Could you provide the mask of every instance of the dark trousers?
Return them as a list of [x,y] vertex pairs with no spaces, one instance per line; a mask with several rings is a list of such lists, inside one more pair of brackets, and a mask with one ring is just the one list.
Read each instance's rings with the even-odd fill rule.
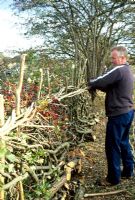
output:
[[[134,162],[130,144],[129,141],[129,131],[131,124],[133,120],[134,115],[134,111],[133,110],[127,113],[112,117],[108,117],[107,127],[106,130],[106,134],[105,147],[107,160],[108,168],[108,173],[107,177],[109,182],[113,184],[117,184],[120,182],[121,174],[122,173],[123,175],[124,176],[128,177],[133,175]],[[121,171],[121,166],[120,168],[121,162],[122,160],[123,168],[122,172]]]

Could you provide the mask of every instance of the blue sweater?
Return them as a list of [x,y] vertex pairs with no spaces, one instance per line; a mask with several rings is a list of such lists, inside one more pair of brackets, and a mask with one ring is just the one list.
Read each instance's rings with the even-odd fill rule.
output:
[[117,66],[112,69],[102,76],[100,76],[97,78],[93,80],[90,80],[89,84],[91,87],[91,89],[98,89],[106,93],[105,104],[106,115],[109,116],[116,116],[121,114],[126,113],[133,109],[133,101],[132,97],[133,93],[133,75],[131,71],[130,67],[128,63],[125,63],[127,64]]

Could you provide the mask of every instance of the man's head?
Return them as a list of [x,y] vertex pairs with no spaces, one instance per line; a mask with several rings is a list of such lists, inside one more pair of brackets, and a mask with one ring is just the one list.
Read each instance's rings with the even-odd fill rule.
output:
[[125,47],[121,46],[116,46],[115,48],[114,46],[111,50],[111,61],[114,66],[119,65],[125,64],[127,60],[128,56],[127,49]]

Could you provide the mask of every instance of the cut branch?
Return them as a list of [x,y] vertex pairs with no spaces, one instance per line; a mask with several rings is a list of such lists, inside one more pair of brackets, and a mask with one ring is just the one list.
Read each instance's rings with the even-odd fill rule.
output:
[[17,116],[20,115],[20,96],[22,88],[24,74],[25,66],[25,60],[26,54],[23,54],[21,57],[21,61],[20,72],[20,76],[18,86],[16,90],[16,112]]
[[60,101],[65,98],[74,97],[72,96],[80,95],[82,93],[86,92],[88,88],[87,87],[83,89],[81,88],[73,92],[71,92],[58,98],[59,102]]
[[[0,126],[1,128],[4,124],[4,100],[3,95],[0,95]],[[1,150],[5,150],[6,146],[5,142],[6,141],[2,140],[0,142],[0,148]],[[3,165],[5,165],[5,155],[3,155],[0,160],[0,164]],[[5,197],[4,190],[1,190],[0,193],[0,200],[4,200],[4,195]],[[4,181],[4,177],[0,174],[0,180],[1,184],[5,185],[4,184],[5,180]],[[4,169],[5,168],[1,169],[1,173],[5,174],[4,173]]]
[[58,147],[57,148],[56,150],[48,150],[47,152],[51,154],[56,154],[62,149],[66,147],[67,148],[71,145],[67,142],[66,142],[62,144]]
[[[60,188],[68,181],[67,178],[67,174],[65,175],[63,175],[59,181],[53,185],[53,187],[47,192],[49,193],[51,198],[55,195]],[[79,159],[76,159],[70,162],[66,165],[64,166],[71,168],[71,170],[74,170],[75,168],[78,164]]]
[[25,179],[30,175],[26,172],[26,173],[22,175],[17,177],[10,182],[4,185],[3,188],[5,190],[9,189],[9,188],[14,186],[15,185],[20,181],[24,180]]
[[41,67],[40,72],[41,73],[40,76],[41,74],[40,79],[39,90],[38,93],[37,98],[39,101],[41,92],[43,81],[43,69]]
[[21,118],[20,120],[18,116],[18,120],[15,120],[15,116],[12,115],[12,117],[9,117],[9,118],[6,122],[2,128],[0,128],[0,137],[3,137],[7,134],[12,130],[16,128],[21,125],[27,121],[29,121],[31,119],[31,115],[34,113],[35,113],[36,110],[33,109],[33,105],[35,104],[33,104],[26,110],[27,111],[23,113],[23,118],[21,114]]
[[84,195],[84,197],[88,197],[101,196],[114,195],[114,194],[123,193],[127,191],[125,190],[118,190],[116,191],[109,192],[101,193],[87,194]]

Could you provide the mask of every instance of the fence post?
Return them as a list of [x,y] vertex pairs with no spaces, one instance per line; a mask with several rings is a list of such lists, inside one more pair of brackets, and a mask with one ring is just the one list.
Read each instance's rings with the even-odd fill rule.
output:
[[[4,100],[3,95],[0,94],[0,129],[4,124]],[[1,139],[0,144],[0,150],[6,148],[5,141]],[[0,191],[0,200],[4,200],[4,191],[2,188]],[[2,155],[4,156],[0,158],[0,164],[3,165],[5,164],[5,155]],[[4,178],[1,174],[0,177],[0,181],[2,184],[3,186],[4,184]],[[1,172],[5,173],[4,172],[4,167],[2,167],[1,170]]]

